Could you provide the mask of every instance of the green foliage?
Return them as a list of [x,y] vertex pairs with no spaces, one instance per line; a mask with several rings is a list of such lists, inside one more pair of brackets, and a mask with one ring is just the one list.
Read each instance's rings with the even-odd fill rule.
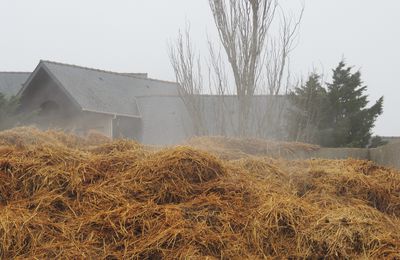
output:
[[21,116],[17,115],[17,111],[19,107],[19,101],[17,97],[13,97],[9,98],[5,97],[6,96],[1,93],[0,94],[0,130],[11,128],[17,125],[18,123],[22,118]]
[[[315,74],[311,75],[305,87],[297,88],[291,95],[291,100],[294,108],[297,109],[297,113],[290,112],[292,118],[299,117],[293,122],[301,122],[296,124],[301,127],[294,130],[291,125],[292,133],[289,137],[294,140],[316,143],[328,147],[365,147],[369,144],[371,137],[371,131],[378,116],[382,114],[383,110],[383,96],[372,106],[368,108],[368,96],[364,94],[368,86],[364,86],[359,71],[352,73],[352,68],[347,66],[343,60],[333,71],[332,83],[327,83],[327,87],[323,88],[318,82],[318,78]],[[310,122],[311,128],[306,124],[303,122]],[[302,138],[294,138],[294,133]],[[313,136],[309,139],[307,136]],[[310,131],[314,129],[313,133]]]
[[358,71],[354,73],[351,72],[352,68],[347,66],[342,60],[333,72],[333,82],[328,85],[329,112],[325,128],[331,130],[331,137],[324,139],[322,145],[334,147],[366,147],[371,139],[371,130],[374,126],[377,117],[383,113],[383,96],[370,108],[366,108],[368,104],[367,95],[363,94],[367,89],[361,80],[361,73]]
[[289,94],[290,101],[294,106],[289,109],[288,120],[290,124],[289,128],[289,138],[292,140],[310,143],[319,143],[319,130],[322,122],[320,121],[325,113],[324,109],[324,105],[327,101],[327,95],[326,91],[322,86],[320,82],[320,76],[314,73],[310,75],[305,85],[295,88],[295,90]]

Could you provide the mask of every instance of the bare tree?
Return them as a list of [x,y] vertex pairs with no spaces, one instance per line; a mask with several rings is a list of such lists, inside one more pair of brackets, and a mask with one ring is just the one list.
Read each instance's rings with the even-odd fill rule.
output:
[[281,13],[278,24],[279,28],[279,33],[278,37],[271,37],[267,45],[267,49],[265,67],[266,69],[265,74],[267,82],[267,90],[269,95],[279,95],[284,88],[285,94],[290,86],[290,69],[289,65],[290,59],[290,54],[295,47],[299,30],[300,23],[303,16],[304,6],[301,11],[300,15],[297,19],[292,15],[287,15],[280,7]]
[[248,131],[248,117],[250,112],[252,97],[256,90],[259,77],[263,67],[262,60],[266,45],[266,40],[270,26],[274,19],[277,3],[275,0],[209,0],[209,2],[221,43],[224,48],[233,73],[239,106],[239,114],[238,123],[240,136],[245,136]]
[[189,26],[188,25],[184,33],[179,32],[178,37],[175,43],[169,43],[169,53],[170,61],[174,71],[179,88],[178,87],[179,94],[187,109],[192,121],[194,133],[196,135],[203,135],[207,134],[207,128],[205,124],[203,101],[200,95],[203,93],[203,78],[201,68],[201,60],[195,53],[194,49],[191,43],[190,32]]
[[213,107],[215,116],[215,125],[216,132],[212,134],[215,134],[225,136],[228,134],[227,127],[234,130],[233,123],[233,118],[228,115],[229,106],[226,102],[226,96],[231,94],[229,87],[229,82],[225,64],[221,51],[216,51],[213,43],[209,40],[208,42],[210,58],[209,56],[209,64],[210,69],[209,73],[210,93],[215,95],[215,103]]
[[[303,10],[303,8],[299,19],[293,19],[294,16],[286,15],[283,10],[278,4],[278,0],[208,0],[219,36],[219,43],[223,52],[216,51],[216,43],[209,41],[209,54],[208,77],[209,91],[216,94],[218,101],[214,108],[218,126],[218,134],[227,134],[226,126],[230,121],[231,127],[230,132],[238,136],[257,135],[261,137],[267,137],[267,129],[278,122],[276,118],[282,118],[282,102],[273,102],[261,107],[258,103],[261,99],[257,97],[257,104],[252,104],[256,94],[277,96],[290,86],[289,56],[295,45]],[[184,36],[180,33],[174,47],[170,44],[170,59],[180,86],[181,95],[192,117],[196,134],[204,134],[206,130],[204,120],[203,99],[199,96],[204,90],[200,59],[194,54],[188,30],[187,29]],[[230,89],[233,89],[237,99],[237,109],[232,108],[233,103],[225,104],[225,98]],[[278,27],[278,36],[269,28],[276,23]],[[231,80],[234,84],[234,88],[228,86]],[[274,105],[279,105],[278,109]]]
[[[265,77],[265,83],[261,84],[260,93],[268,95],[269,99],[266,103],[266,107],[262,107],[262,109],[256,112],[258,126],[257,130],[259,137],[264,137],[273,135],[276,138],[283,138],[282,133],[286,132],[279,128],[284,125],[282,121],[285,120],[285,113],[288,103],[285,97],[289,89],[298,85],[298,82],[293,82],[290,67],[290,55],[297,43],[300,24],[304,13],[304,5],[301,10],[300,15],[296,18],[293,14],[288,14],[279,6],[279,15],[276,22],[279,32],[277,37],[271,37],[268,39],[265,57],[265,70],[263,74]],[[265,131],[267,129],[270,131]]]

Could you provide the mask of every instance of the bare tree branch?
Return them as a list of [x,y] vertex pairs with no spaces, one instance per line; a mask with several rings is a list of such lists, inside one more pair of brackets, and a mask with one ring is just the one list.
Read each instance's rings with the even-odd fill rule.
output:
[[201,61],[199,56],[196,56],[194,49],[191,43],[190,32],[189,26],[188,25],[184,33],[179,32],[178,37],[175,43],[169,43],[169,53],[170,61],[174,71],[179,88],[178,87],[179,94],[187,109],[192,120],[194,131],[196,135],[202,135],[207,134],[207,128],[205,127],[205,123],[203,101],[200,96],[203,92],[203,78],[201,68]]

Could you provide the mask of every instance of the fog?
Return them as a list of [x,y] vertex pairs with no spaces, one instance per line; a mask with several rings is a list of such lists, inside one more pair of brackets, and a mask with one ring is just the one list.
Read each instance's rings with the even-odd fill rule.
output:
[[[0,44],[0,71],[32,71],[40,59],[45,59],[122,72],[148,72],[151,77],[168,80],[174,80],[174,75],[168,59],[167,50],[167,41],[176,37],[179,28],[183,28],[186,21],[190,21],[194,42],[201,52],[207,52],[206,37],[217,39],[207,0],[147,0],[118,0],[114,1],[96,0],[76,1],[78,0],[62,1],[40,0],[36,1],[8,0],[0,0],[0,33],[2,37]],[[375,132],[380,135],[400,135],[400,122],[397,118],[399,90],[397,77],[400,73],[400,30],[398,26],[400,22],[400,2],[393,0],[380,1],[364,0],[332,0],[328,1],[306,0],[304,17],[301,26],[299,42],[291,60],[293,73],[299,76],[305,76],[312,70],[323,72],[328,79],[331,70],[344,56],[349,64],[362,71],[364,81],[368,88],[371,100],[375,100],[381,96],[385,96],[384,114],[378,120]],[[299,1],[285,0],[284,2],[294,13],[298,11]]]

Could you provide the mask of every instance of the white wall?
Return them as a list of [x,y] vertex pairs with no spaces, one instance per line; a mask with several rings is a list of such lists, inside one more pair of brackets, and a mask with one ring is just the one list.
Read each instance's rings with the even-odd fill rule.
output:
[[142,118],[142,141],[146,144],[156,144],[160,145],[175,144],[179,143],[188,138],[193,132],[188,114],[187,114],[186,109],[182,101],[179,97],[168,97],[152,96],[150,97],[142,97],[138,98],[138,103]]
[[80,135],[84,135],[90,131],[96,131],[103,134],[108,137],[112,138],[112,122],[113,116],[109,115],[95,113],[89,112],[81,112],[67,121],[66,129],[70,129]]
[[[138,104],[142,118],[142,141],[146,144],[178,144],[191,137],[195,134],[193,126],[192,120],[184,103],[179,96],[149,96],[147,97],[138,97]],[[213,96],[203,96],[201,100],[201,108],[204,121],[204,125],[207,130],[206,135],[218,135],[233,136],[237,135],[238,121],[238,106],[237,97],[233,96],[224,97],[223,103],[221,97]],[[273,111],[278,109],[276,106],[269,106],[270,102],[264,97],[258,97],[254,99],[252,111],[249,115],[249,136],[273,139],[280,138],[277,136],[284,133],[278,130],[280,125],[274,121],[270,123],[267,120],[264,125],[260,126],[260,122],[263,117],[263,113],[269,112],[273,115],[279,115]]]

